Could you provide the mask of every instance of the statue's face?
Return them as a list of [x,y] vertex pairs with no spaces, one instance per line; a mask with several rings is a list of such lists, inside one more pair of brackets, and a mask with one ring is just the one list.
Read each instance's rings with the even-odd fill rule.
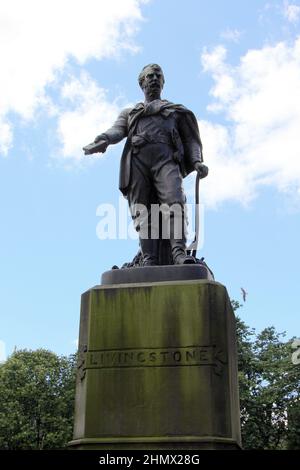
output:
[[164,81],[163,78],[162,70],[156,67],[150,67],[145,70],[145,74],[143,83],[143,87],[144,93],[155,93],[160,94],[163,88]]

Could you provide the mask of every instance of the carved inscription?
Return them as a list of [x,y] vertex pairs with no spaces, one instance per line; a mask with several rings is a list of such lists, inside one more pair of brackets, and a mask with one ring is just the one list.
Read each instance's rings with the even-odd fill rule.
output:
[[86,373],[86,359],[87,349],[87,345],[83,344],[81,344],[80,346],[79,344],[78,352],[77,367],[79,376],[82,381],[85,377]]
[[81,364],[82,372],[88,369],[96,369],[144,367],[167,367],[190,366],[213,366],[215,373],[220,374],[222,371],[222,367],[227,361],[224,353],[218,347],[213,346],[196,346],[173,348],[165,348],[133,349],[111,350],[104,350],[88,351],[84,353],[84,359]]

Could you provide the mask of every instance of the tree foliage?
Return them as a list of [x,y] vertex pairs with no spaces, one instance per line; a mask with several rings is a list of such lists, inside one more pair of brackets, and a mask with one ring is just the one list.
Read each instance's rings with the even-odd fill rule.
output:
[[[76,356],[61,357],[49,351],[41,349],[36,351],[21,350],[14,352],[6,362],[0,366],[0,449],[48,449],[63,448],[72,437],[74,404]],[[273,327],[266,328],[258,334],[248,326],[237,316],[238,363],[243,447],[247,449],[300,449],[300,365],[294,365],[291,360],[292,351],[291,347],[292,339],[286,342],[284,333],[277,333]],[[235,311],[242,306],[237,302],[231,301]]]
[[41,349],[35,351],[21,350],[14,352],[6,362],[0,366],[0,449],[50,449],[64,447],[72,435],[74,400],[75,378],[74,356],[66,357],[60,357],[49,351]]
[[[300,386],[300,367],[292,363],[291,358],[292,351],[291,346],[292,340],[284,341],[285,333],[277,333],[274,327],[268,327],[256,335],[255,329],[251,329],[237,316],[238,361],[242,435],[242,440],[244,449],[300,449],[300,398],[299,394]],[[235,310],[241,306],[238,302],[232,302]]]

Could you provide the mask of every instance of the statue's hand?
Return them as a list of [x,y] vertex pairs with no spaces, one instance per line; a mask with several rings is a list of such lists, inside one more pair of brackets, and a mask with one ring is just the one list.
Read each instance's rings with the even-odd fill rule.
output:
[[102,138],[103,139],[96,140],[98,141],[94,140],[95,146],[97,148],[96,152],[99,152],[104,153],[106,150],[108,145],[108,141],[107,140]]
[[89,155],[95,153],[103,153],[106,151],[108,144],[107,140],[102,138],[95,142],[95,141],[92,143],[84,147],[83,148],[85,155]]
[[101,141],[101,140],[105,140],[102,134],[99,135],[95,137],[97,138],[94,139],[94,143],[97,143]]
[[199,175],[201,179],[204,178],[208,175],[208,172],[209,170],[207,166],[200,162],[197,162],[194,166],[195,169]]

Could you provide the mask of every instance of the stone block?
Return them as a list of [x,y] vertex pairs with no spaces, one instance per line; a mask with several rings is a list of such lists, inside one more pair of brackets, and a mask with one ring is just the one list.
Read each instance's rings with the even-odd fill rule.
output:
[[225,287],[217,282],[206,280],[165,282],[104,286],[96,286],[82,295],[78,373],[77,380],[74,439],[70,444],[70,448],[85,449],[238,449],[241,444],[236,352],[235,319]]

